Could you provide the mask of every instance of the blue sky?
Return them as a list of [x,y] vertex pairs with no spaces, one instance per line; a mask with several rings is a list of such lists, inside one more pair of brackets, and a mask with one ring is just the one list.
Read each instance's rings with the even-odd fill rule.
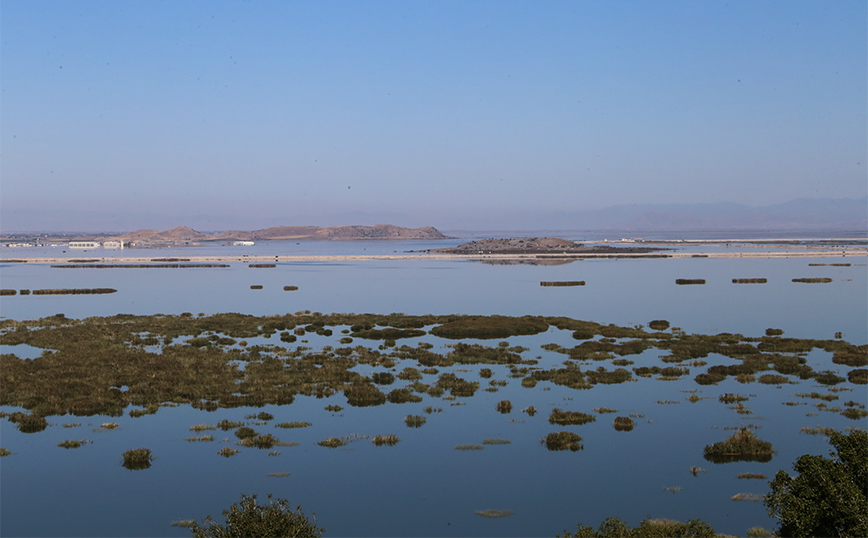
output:
[[759,206],[803,197],[860,198],[868,192],[868,4],[863,1],[544,1],[154,1],[1,1],[0,6],[0,226],[5,231],[32,229],[130,229],[188,224],[207,229],[256,228],[279,224],[371,224],[378,222],[445,227],[517,211],[594,209],[619,204],[736,202]]

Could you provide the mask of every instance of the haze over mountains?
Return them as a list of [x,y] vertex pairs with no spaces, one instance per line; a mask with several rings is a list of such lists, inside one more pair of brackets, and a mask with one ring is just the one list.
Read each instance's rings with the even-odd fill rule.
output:
[[[728,202],[697,204],[627,204],[592,210],[493,210],[481,208],[473,214],[453,212],[449,210],[406,213],[398,207],[389,212],[312,212],[308,214],[282,214],[278,212],[240,210],[231,213],[207,214],[192,211],[188,214],[142,214],[115,212],[110,210],[81,212],[70,210],[53,211],[27,210],[4,211],[0,218],[3,233],[44,231],[49,232],[124,232],[145,228],[164,230],[181,225],[198,230],[212,232],[224,230],[262,230],[272,227],[337,227],[348,224],[361,225],[387,222],[395,226],[414,227],[433,226],[441,230],[586,230],[661,231],[761,230],[776,231],[815,230],[868,230],[868,196],[858,199],[798,199],[778,204],[757,206]],[[250,238],[239,233],[238,239]]]

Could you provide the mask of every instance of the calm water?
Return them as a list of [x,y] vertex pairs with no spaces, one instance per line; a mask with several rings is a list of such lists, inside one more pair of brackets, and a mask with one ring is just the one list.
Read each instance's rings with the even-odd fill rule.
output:
[[[328,399],[298,398],[289,406],[221,410],[211,413],[181,406],[142,417],[49,417],[50,427],[39,434],[21,434],[6,420],[0,421],[0,445],[14,452],[0,461],[0,533],[4,536],[187,536],[189,531],[169,525],[173,520],[216,516],[245,493],[276,494],[314,514],[328,536],[552,536],[579,523],[597,525],[605,516],[618,516],[634,524],[646,516],[684,519],[701,517],[721,532],[744,535],[751,526],[774,528],[761,503],[730,501],[735,493],[767,493],[766,480],[737,480],[738,472],[773,474],[803,453],[828,454],[826,438],[800,433],[800,427],[864,427],[866,422],[849,420],[794,394],[828,390],[812,381],[779,387],[726,381],[716,386],[697,386],[692,373],[679,381],[645,380],[578,391],[545,383],[526,389],[502,367],[489,366],[508,386],[486,393],[490,381],[479,377],[480,366],[468,366],[459,376],[482,384],[475,396],[451,401],[426,396],[423,402],[365,408],[350,407],[341,393]],[[808,266],[812,263],[842,263],[842,259],[698,259],[581,261],[558,266],[492,265],[463,261],[383,261],[280,264],[274,269],[254,269],[240,263],[219,269],[60,269],[44,266],[0,265],[0,286],[15,289],[113,287],[116,294],[93,296],[4,296],[0,314],[7,319],[32,319],[61,312],[73,317],[120,314],[240,312],[259,315],[301,311],[448,314],[557,315],[623,325],[666,319],[690,333],[734,332],[761,337],[769,327],[784,329],[785,336],[827,339],[840,330],[851,343],[868,343],[868,283],[864,258],[847,259],[852,267]],[[187,443],[191,425],[238,419],[261,410],[274,414],[273,424],[253,427],[299,445],[279,448],[280,456],[249,448],[228,459],[215,454],[232,432],[214,431],[214,443]],[[617,415],[644,414],[630,433],[612,429],[613,414],[600,414],[595,423],[565,428],[584,436],[584,451],[548,452],[538,439],[561,428],[546,422],[553,407],[590,413],[596,406],[618,409]],[[730,436],[729,428],[749,423],[760,426],[756,433],[778,450],[771,462],[714,465],[702,459],[702,447]],[[290,243],[253,246],[285,254],[373,254],[431,248],[431,243]],[[541,335],[509,338],[510,344],[525,346],[544,368],[560,365],[566,357],[540,349],[543,344],[577,345],[568,334],[553,329]],[[334,450],[315,445],[325,437],[391,433],[402,439],[395,447],[377,447],[365,439]],[[157,458],[150,470],[128,471],[119,464],[123,450],[150,447]],[[716,399],[725,392],[749,395],[750,415],[740,415]],[[866,387],[842,382],[839,402],[866,401]],[[154,257],[214,254],[216,246],[154,251]],[[814,369],[850,370],[833,364],[829,355],[815,350],[808,358]],[[457,444],[480,444],[489,437],[512,441],[473,452],[453,449]],[[664,365],[657,349],[629,358],[639,366]],[[586,280],[585,287],[540,288],[541,280]],[[485,509],[513,510],[511,517],[488,520],[473,513]],[[405,426],[403,418],[410,414],[427,416],[427,424],[415,430]],[[274,422],[312,421],[310,429],[274,429]],[[89,439],[92,443],[70,451],[55,446],[66,439]],[[334,345],[340,333],[333,338],[306,336],[308,346]],[[829,284],[796,284],[790,280],[802,277],[831,277]],[[767,277],[767,285],[734,285],[731,279]],[[675,278],[704,278],[706,286],[676,286]],[[508,398],[514,406],[511,414],[496,413],[494,404]],[[425,335],[441,352],[449,342]],[[533,418],[519,411],[531,404],[540,411]],[[100,423],[120,422],[117,430],[101,431]],[[693,464],[708,470],[695,477],[688,472]],[[693,404],[685,399],[694,391],[705,399]],[[40,517],[43,506],[51,506],[54,518]],[[11,350],[23,357],[35,356],[32,349]],[[336,414],[324,410],[329,403],[345,408]],[[442,412],[425,415],[426,406],[443,408]],[[284,285],[299,285],[299,291],[283,292]],[[732,360],[711,356],[708,365]],[[266,474],[278,472],[292,473],[279,479]],[[397,364],[395,372],[416,363]],[[400,342],[415,346],[420,338]],[[807,405],[785,406],[787,400]]]

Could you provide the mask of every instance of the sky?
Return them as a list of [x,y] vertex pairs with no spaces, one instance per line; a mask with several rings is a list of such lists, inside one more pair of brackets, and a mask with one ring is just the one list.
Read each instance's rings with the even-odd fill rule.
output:
[[392,224],[449,228],[524,211],[575,211],[627,204],[734,202],[760,206],[801,198],[862,198],[868,191],[868,2],[857,1],[586,1],[436,0],[432,1],[0,0],[0,231],[75,231],[161,229],[184,224],[205,230],[256,229],[276,225]]

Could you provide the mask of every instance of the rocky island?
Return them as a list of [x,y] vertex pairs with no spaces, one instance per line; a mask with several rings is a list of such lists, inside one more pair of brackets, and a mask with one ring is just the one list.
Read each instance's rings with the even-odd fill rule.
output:
[[432,249],[425,252],[448,254],[465,255],[485,255],[489,254],[498,255],[568,255],[572,257],[576,255],[603,255],[644,254],[664,250],[660,248],[638,247],[588,246],[565,239],[559,238],[552,238],[520,237],[518,238],[498,238],[473,241],[452,248]]

